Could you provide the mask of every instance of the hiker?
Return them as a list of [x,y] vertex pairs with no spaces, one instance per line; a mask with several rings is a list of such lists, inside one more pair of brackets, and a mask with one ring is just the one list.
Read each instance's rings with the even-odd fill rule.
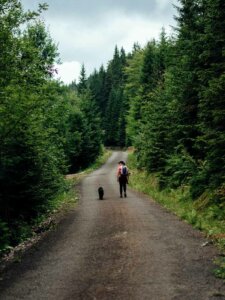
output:
[[124,197],[127,197],[126,190],[126,186],[128,183],[129,170],[124,161],[119,161],[121,162],[118,162],[117,177],[117,181],[119,182],[120,188],[120,196],[122,199],[123,195],[123,191],[124,193]]

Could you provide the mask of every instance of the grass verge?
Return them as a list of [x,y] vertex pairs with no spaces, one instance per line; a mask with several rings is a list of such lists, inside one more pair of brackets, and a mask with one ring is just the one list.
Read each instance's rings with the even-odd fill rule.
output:
[[224,211],[223,211],[215,205],[203,205],[208,202],[206,201],[207,195],[205,197],[195,201],[191,199],[188,186],[183,186],[178,189],[169,189],[159,190],[158,183],[157,174],[148,174],[146,171],[137,169],[137,164],[136,159],[133,153],[130,153],[128,157],[128,163],[131,174],[129,181],[130,186],[135,189],[148,195],[170,211],[174,213],[182,219],[186,221],[194,227],[204,232],[209,240],[213,242],[219,249],[221,253],[221,257],[215,261],[218,267],[215,271],[215,276],[225,279],[225,228]]

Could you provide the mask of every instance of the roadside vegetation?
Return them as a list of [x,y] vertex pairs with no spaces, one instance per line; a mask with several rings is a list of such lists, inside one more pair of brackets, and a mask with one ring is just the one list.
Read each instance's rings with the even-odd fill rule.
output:
[[157,173],[150,174],[143,169],[138,168],[135,153],[129,152],[128,163],[131,174],[129,182],[130,187],[131,187],[150,196],[153,200],[159,203],[164,207],[175,214],[179,217],[187,222],[197,229],[203,231],[208,239],[209,243],[213,242],[219,249],[221,253],[221,258],[217,259],[215,262],[218,267],[215,271],[215,275],[221,278],[225,279],[225,221],[224,216],[225,212],[225,208],[221,206],[217,206],[216,204],[212,205],[210,201],[210,196],[206,195],[194,201],[193,200],[190,193],[190,186],[186,185],[181,186],[175,189],[171,188],[160,189],[159,177]]

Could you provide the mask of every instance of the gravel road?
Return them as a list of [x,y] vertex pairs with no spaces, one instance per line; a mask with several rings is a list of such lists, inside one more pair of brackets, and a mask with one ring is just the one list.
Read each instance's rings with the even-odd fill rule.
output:
[[[57,227],[53,230],[35,247],[28,251],[19,263],[12,265],[2,276],[0,283],[0,299],[5,300],[20,299],[45,300],[71,299],[144,300],[144,299],[153,300],[169,299],[188,300],[225,299],[225,287],[223,281],[215,278],[212,274],[214,268],[213,261],[218,254],[216,249],[211,244],[203,246],[206,241],[202,234],[142,194],[133,191],[128,189],[128,198],[119,198],[119,188],[115,177],[118,160],[126,160],[126,152],[113,152],[112,156],[103,167],[86,177],[80,185],[80,200],[76,208],[67,213]],[[103,185],[105,192],[105,200],[98,200],[97,190],[99,185]]]

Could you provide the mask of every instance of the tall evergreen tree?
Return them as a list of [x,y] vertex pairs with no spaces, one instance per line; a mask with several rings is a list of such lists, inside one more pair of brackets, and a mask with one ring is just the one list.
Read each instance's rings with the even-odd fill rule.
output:
[[179,117],[179,124],[176,130],[174,139],[178,140],[178,146],[184,147],[190,155],[198,156],[195,152],[195,140],[198,135],[198,120],[199,88],[198,71],[201,66],[199,63],[199,56],[202,50],[202,45],[200,41],[200,35],[202,31],[202,26],[199,17],[202,13],[202,8],[198,0],[191,1],[189,0],[179,0],[181,7],[177,7],[179,15],[175,18],[178,22],[178,39],[176,45],[176,54],[179,58],[173,71],[176,82],[173,82],[177,88],[176,94],[177,104],[177,114]]
[[82,64],[79,80],[78,85],[77,84],[78,93],[82,94],[82,93],[86,91],[87,87],[87,79],[86,72],[84,64]]
[[98,109],[96,102],[91,90],[88,86],[88,81],[86,77],[86,72],[84,66],[82,66],[80,76],[80,80],[78,84],[78,94],[81,101],[80,106],[81,111],[84,117],[84,124],[82,142],[82,154],[79,158],[82,167],[86,167],[95,160],[101,151],[102,147],[102,143],[103,131],[101,127],[100,115]]
[[149,171],[162,171],[163,167],[165,167],[165,161],[168,154],[167,144],[168,124],[166,117],[168,113],[168,100],[165,91],[165,78],[166,62],[169,48],[165,33],[163,30],[159,43],[153,42],[147,45],[143,63],[141,82],[142,82],[142,91],[141,89],[142,102],[140,128],[141,133],[137,142],[137,150],[140,146],[139,157],[140,165],[144,166]]
[[126,124],[125,115],[126,117],[127,106],[126,99],[123,92],[124,86],[124,70],[126,62],[126,56],[123,48],[120,52],[116,46],[113,57],[113,59],[109,62],[106,73],[104,89],[104,93],[108,100],[105,102],[107,103],[105,113],[105,123],[104,127],[105,133],[105,141],[106,145],[115,146],[124,146],[126,142],[126,132],[125,128]]
[[141,79],[143,60],[143,50],[138,47],[137,51],[135,47],[133,52],[128,60],[127,65],[125,69],[126,80],[125,87],[125,96],[127,97],[129,105],[128,113],[126,117],[127,121],[127,125],[126,127],[128,144],[130,143],[134,144],[137,137],[138,137],[140,129],[141,111]]
[[108,99],[108,96],[106,86],[106,72],[103,65],[102,65],[97,73],[96,69],[93,74],[92,73],[88,79],[88,85],[90,89],[91,90],[96,103],[101,116],[102,122],[102,124],[103,128],[106,121],[105,117]]
[[[201,153],[201,164],[198,172],[192,181],[192,191],[195,196],[200,194],[206,189],[213,189],[217,188],[222,191],[221,185],[224,185],[225,159],[225,128],[224,124],[225,110],[224,98],[225,86],[225,71],[224,58],[225,36],[224,32],[225,20],[225,5],[224,1],[216,0],[214,1],[209,0],[202,1],[203,11],[202,22],[204,25],[204,31],[201,36],[201,41],[204,46],[203,50],[199,58],[202,66],[198,73],[200,82],[200,86],[199,125],[200,135],[197,142],[197,147]],[[224,198],[224,195],[219,196]]]

